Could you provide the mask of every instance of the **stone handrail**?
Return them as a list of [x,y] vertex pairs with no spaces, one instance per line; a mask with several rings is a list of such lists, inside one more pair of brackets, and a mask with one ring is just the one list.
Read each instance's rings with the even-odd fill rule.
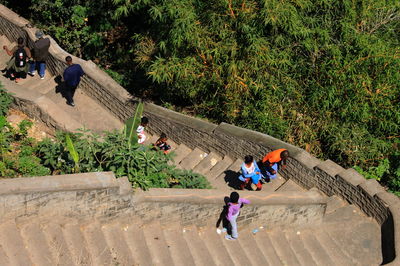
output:
[[[183,143],[192,148],[197,147],[209,152],[213,151],[223,156],[227,155],[236,158],[242,158],[249,153],[259,159],[267,152],[277,148],[285,148],[289,150],[291,155],[288,166],[282,173],[283,178],[294,180],[300,185],[308,189],[315,187],[329,196],[336,195],[359,207],[365,214],[374,218],[381,225],[382,239],[383,264],[389,263],[394,266],[400,264],[400,258],[395,255],[400,254],[400,200],[394,195],[389,193],[374,180],[367,180],[353,169],[344,169],[330,160],[321,161],[298,147],[285,143],[270,136],[224,123],[217,125],[168,110],[150,103],[145,105],[145,114],[150,120],[149,130],[155,134],[165,133],[178,144]],[[113,114],[122,121],[132,115],[135,107],[135,100],[120,86],[94,64],[74,57],[74,61],[80,63],[87,74],[83,80],[80,88],[104,106]],[[11,40],[15,40],[20,36],[28,37],[30,46],[36,29],[27,21],[5,7],[0,5],[0,34],[4,34]],[[48,66],[51,72],[56,75],[61,73],[65,66],[64,59],[68,54],[57,45],[55,41],[51,39],[50,57],[48,61]]]

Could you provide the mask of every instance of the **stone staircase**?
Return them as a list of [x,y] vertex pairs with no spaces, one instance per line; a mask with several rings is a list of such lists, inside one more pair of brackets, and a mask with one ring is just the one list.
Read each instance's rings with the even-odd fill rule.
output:
[[[363,217],[359,211],[351,206],[345,205],[331,211],[324,219],[323,223],[316,227],[269,228],[268,225],[263,225],[240,228],[238,241],[226,241],[222,235],[218,235],[213,227],[181,226],[175,223],[165,227],[156,222],[146,223],[125,219],[121,219],[106,223],[94,221],[84,223],[74,218],[64,218],[60,220],[52,218],[51,222],[44,217],[37,218],[26,221],[10,221],[0,225],[0,265],[272,265],[376,265],[380,263],[379,227],[372,221]],[[251,233],[254,228],[259,230],[255,233]],[[339,222],[337,217],[342,217]]]
[[[375,220],[368,218],[355,207],[344,202],[333,195],[329,199],[325,217],[321,224],[304,227],[281,227],[271,228],[266,224],[256,224],[240,227],[240,237],[238,241],[227,241],[215,232],[215,227],[184,227],[174,223],[166,227],[156,222],[146,223],[136,220],[117,219],[111,222],[103,222],[99,221],[83,222],[76,218],[60,219],[37,217],[28,221],[16,220],[0,224],[0,265],[272,265],[379,265],[382,261],[380,238],[380,229]],[[54,103],[48,113],[57,112],[81,125],[98,132],[105,130],[121,129],[123,124],[94,100],[78,89],[75,96],[76,108],[67,105],[59,90],[61,81],[47,72],[45,80],[40,80],[38,76],[28,77],[16,84],[0,76],[0,81],[6,86],[17,86],[39,94]],[[178,168],[190,170],[205,175],[214,189],[228,191],[233,189],[243,159],[219,155],[213,152],[207,153],[198,148],[191,149],[184,144],[169,140],[174,155],[174,163]],[[280,176],[264,186],[258,195],[267,195],[275,191],[306,191],[291,180],[286,180]],[[4,67],[9,58],[4,52],[0,52],[0,68]],[[16,44],[11,44],[4,36],[0,36],[0,46],[7,45],[11,48]],[[159,136],[149,134],[146,144],[154,143]],[[258,232],[252,233],[255,228]]]
[[[48,113],[50,116],[54,113],[61,113],[63,117],[68,117],[83,128],[83,127],[91,129],[96,132],[101,132],[105,130],[121,129],[123,127],[123,123],[116,118],[103,107],[84,93],[83,91],[78,89],[75,94],[74,99],[76,106],[72,107],[66,104],[66,100],[62,96],[61,76],[53,76],[46,70],[45,80],[41,80],[38,74],[33,77],[27,75],[26,79],[22,79],[16,84],[24,89],[37,93],[44,98],[47,98],[53,104],[45,107],[49,108]],[[5,51],[1,49],[0,54],[0,69],[4,69],[11,57],[7,55]],[[15,43],[10,43],[8,39],[4,36],[0,36],[0,46],[2,47],[6,44],[10,50],[17,44]],[[7,88],[7,84],[14,83],[0,74],[0,80]]]

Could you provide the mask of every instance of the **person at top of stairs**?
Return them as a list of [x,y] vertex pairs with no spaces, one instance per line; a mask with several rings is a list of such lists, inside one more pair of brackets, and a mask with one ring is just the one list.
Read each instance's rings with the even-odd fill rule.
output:
[[153,144],[156,149],[164,152],[164,154],[167,154],[171,148],[171,146],[167,144],[167,141],[168,139],[165,133],[161,133],[160,138]]
[[240,181],[242,181],[240,188],[242,190],[250,184],[250,188],[253,190],[261,190],[262,188],[262,182],[263,176],[256,162],[251,155],[246,155],[244,159],[244,162],[241,167],[241,172],[242,174],[238,177]]
[[43,38],[44,33],[40,30],[37,30],[35,34],[35,35],[38,40],[36,40],[34,44],[32,56],[33,56],[33,60],[30,64],[29,70],[28,74],[34,77],[36,68],[38,68],[39,72],[40,79],[44,79],[46,66],[46,62],[45,62],[49,54],[50,40],[49,38]]
[[224,239],[231,240],[236,240],[238,237],[237,223],[236,221],[238,216],[240,212],[240,208],[242,208],[244,204],[250,204],[250,201],[246,199],[242,198],[240,198],[238,193],[233,191],[230,195],[230,199],[228,205],[228,210],[226,218],[230,222],[231,230],[228,230],[228,232],[231,231],[231,235],[227,234]]
[[141,123],[138,127],[136,131],[138,136],[138,143],[141,144],[145,141],[147,137],[146,136],[144,133],[144,131],[148,124],[149,123],[149,119],[146,117],[142,117],[141,119]]
[[271,152],[264,156],[262,160],[262,171],[265,176],[270,179],[276,179],[278,170],[282,164],[282,168],[283,170],[286,166],[287,160],[289,157],[289,152],[285,149],[279,149]]
[[15,80],[17,82],[22,78],[26,78],[26,76],[28,65],[28,59],[31,58],[31,53],[29,48],[24,45],[24,40],[21,36],[17,40],[17,45],[10,50],[5,44],[3,48],[9,56],[13,56],[7,64],[6,69],[7,72],[5,76]]
[[75,106],[73,99],[76,89],[80,83],[81,77],[85,74],[82,68],[79,64],[73,64],[71,56],[67,56],[65,60],[68,66],[64,71],[63,77],[66,85],[65,95],[67,102],[68,105]]

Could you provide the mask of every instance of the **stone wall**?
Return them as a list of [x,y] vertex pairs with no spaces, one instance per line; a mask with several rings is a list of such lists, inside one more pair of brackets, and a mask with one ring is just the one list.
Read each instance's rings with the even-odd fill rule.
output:
[[[185,226],[190,225],[203,226],[209,224],[215,224],[225,204],[224,199],[229,196],[223,192],[211,190],[177,189],[153,189],[132,193],[131,185],[126,178],[116,179],[112,172],[92,173],[38,177],[29,178],[29,183],[26,178],[0,179],[0,223],[13,218],[21,221],[28,220],[32,217],[37,216],[49,218],[54,217],[77,217],[84,221],[93,219],[106,220],[121,218],[128,218],[137,222],[146,223],[153,221],[158,221],[162,224],[179,223]],[[283,226],[317,224],[321,221],[326,209],[326,199],[316,192],[310,191],[306,193],[283,192],[271,194],[262,198],[252,192],[242,192],[241,196],[251,200],[251,204],[243,208],[241,216],[238,220],[238,224],[262,223],[271,226]]]
[[[388,193],[374,180],[366,180],[352,169],[344,169],[330,160],[322,162],[305,151],[264,134],[223,123],[217,125],[177,113],[152,104],[145,104],[145,115],[150,118],[149,131],[156,134],[164,132],[178,144],[183,143],[192,148],[197,147],[209,152],[213,151],[219,154],[236,158],[241,158],[248,154],[252,154],[258,159],[267,152],[277,148],[287,148],[291,154],[287,169],[281,173],[287,179],[292,179],[307,189],[315,187],[329,196],[337,195],[351,203],[357,205],[366,214],[377,220],[382,229],[382,242],[384,263],[400,264],[400,259],[395,256],[400,253],[400,202],[398,198]],[[133,114],[135,106],[135,100],[120,86],[91,62],[87,62],[74,57],[74,61],[82,65],[87,75],[82,82],[82,88],[86,93],[105,106],[112,113],[122,121]],[[6,35],[11,41],[20,36],[29,37],[31,45],[36,29],[30,26],[28,21],[20,17],[3,6],[0,6],[0,34]],[[64,59],[67,54],[51,38],[51,57],[48,63],[50,71],[54,74],[60,74],[65,67]]]
[[55,216],[76,217],[85,220],[95,217],[99,219],[106,219],[109,217],[115,217],[130,211],[132,206],[131,194],[122,193],[120,189],[121,183],[117,181],[113,173],[105,173],[92,173],[68,175],[37,177],[29,178],[29,183],[26,178],[0,179],[0,218],[1,222],[11,219],[23,220],[28,219],[33,216],[42,216],[51,217]]
[[[134,208],[135,215],[144,223],[156,220],[163,224],[179,223],[184,226],[191,225],[201,226],[210,225],[215,225],[222,212],[223,208],[225,204],[224,200],[230,196],[224,192],[212,190],[176,189],[151,189],[148,191],[135,193],[135,201],[140,203],[136,204]],[[241,191],[240,196],[250,200],[251,204],[243,207],[238,222],[241,225],[255,224],[259,225],[278,226],[283,226],[287,227],[297,225],[316,225],[321,221],[326,209],[326,199],[318,193],[314,191],[309,191],[305,193],[293,192],[276,192],[264,197],[261,197],[254,193],[247,191]]]

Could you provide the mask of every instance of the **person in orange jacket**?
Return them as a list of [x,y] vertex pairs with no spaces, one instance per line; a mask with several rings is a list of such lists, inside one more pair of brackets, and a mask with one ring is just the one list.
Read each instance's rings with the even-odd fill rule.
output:
[[263,173],[265,177],[270,179],[274,179],[277,177],[277,173],[280,165],[282,165],[283,170],[286,166],[287,160],[288,157],[289,159],[289,152],[285,149],[279,149],[271,152],[264,156],[262,160],[262,164],[264,169],[265,169],[265,173]]

